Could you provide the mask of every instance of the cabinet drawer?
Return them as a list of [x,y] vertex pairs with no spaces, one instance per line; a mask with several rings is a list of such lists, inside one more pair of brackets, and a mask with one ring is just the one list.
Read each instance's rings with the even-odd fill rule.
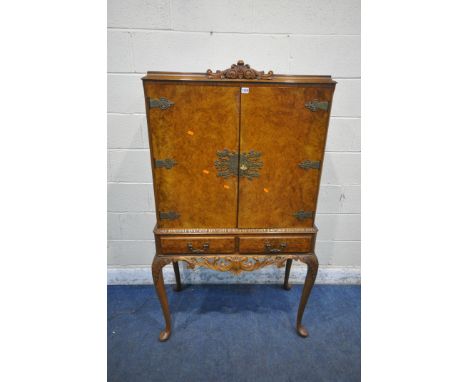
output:
[[266,236],[262,237],[239,237],[239,252],[242,253],[297,253],[308,252],[311,250],[312,236],[271,236],[269,237]]
[[160,246],[163,254],[202,254],[231,253],[235,252],[235,240],[234,236],[218,237],[203,237],[198,236],[194,237],[160,237]]

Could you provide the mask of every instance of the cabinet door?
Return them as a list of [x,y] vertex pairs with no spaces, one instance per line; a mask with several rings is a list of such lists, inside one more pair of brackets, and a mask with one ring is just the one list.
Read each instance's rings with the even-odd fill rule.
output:
[[158,223],[159,228],[204,228],[237,227],[237,205],[238,179],[235,175],[224,178],[217,176],[215,162],[218,158],[218,150],[238,151],[239,115],[239,89],[234,87],[167,84],[150,82],[145,84],[145,94],[147,102],[147,113],[149,121],[150,140],[152,154]]
[[241,96],[241,131],[240,136],[241,165],[244,157],[244,177],[241,166],[239,184],[239,209],[238,224],[239,228],[284,227],[311,227],[314,221],[320,176],[333,89],[323,87],[272,87],[252,86],[248,89],[243,90]]

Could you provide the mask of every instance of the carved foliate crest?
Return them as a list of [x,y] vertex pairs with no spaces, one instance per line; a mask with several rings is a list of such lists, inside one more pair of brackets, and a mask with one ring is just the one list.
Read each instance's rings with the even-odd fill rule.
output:
[[269,80],[273,78],[273,71],[270,71],[267,73],[250,68],[250,65],[246,64],[240,59],[236,64],[234,64],[229,68],[222,71],[218,70],[215,73],[210,69],[207,70],[207,77],[211,79],[255,79],[259,80],[261,79],[265,79]]
[[266,257],[260,256],[252,257],[244,256],[217,256],[213,257],[195,257],[197,258],[181,257],[187,264],[189,268],[201,267],[224,272],[230,272],[237,275],[244,271],[253,271],[271,265],[276,265],[278,268],[284,266],[284,265],[288,257],[273,256]]

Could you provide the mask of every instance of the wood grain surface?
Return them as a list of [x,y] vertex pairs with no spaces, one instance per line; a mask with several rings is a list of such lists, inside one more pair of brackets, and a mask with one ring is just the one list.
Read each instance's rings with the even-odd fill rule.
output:
[[145,84],[146,98],[153,99],[164,97],[175,104],[165,110],[154,108],[149,109],[148,114],[153,160],[174,159],[177,163],[172,169],[154,168],[154,182],[158,217],[160,212],[175,211],[181,216],[176,220],[158,219],[158,228],[197,228],[236,227],[237,219],[237,177],[225,179],[218,177],[214,162],[217,158],[217,151],[225,149],[238,151],[239,103],[239,92],[237,88],[229,87],[222,87],[161,84],[151,82]]
[[249,93],[241,94],[241,111],[240,152],[246,152],[253,150],[261,152],[263,166],[258,179],[251,180],[240,178],[238,228],[283,227],[313,227],[313,218],[299,220],[293,215],[299,210],[315,212],[320,176],[320,169],[301,169],[298,164],[305,160],[318,161],[322,164],[328,124],[329,111],[319,110],[312,112],[304,106],[307,102],[315,100],[331,102],[333,90],[329,88],[301,87],[249,87]]

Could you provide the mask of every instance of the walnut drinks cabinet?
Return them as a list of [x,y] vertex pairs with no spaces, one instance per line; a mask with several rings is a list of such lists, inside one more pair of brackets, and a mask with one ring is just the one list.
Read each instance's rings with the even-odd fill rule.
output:
[[160,341],[168,340],[171,332],[171,321],[161,268],[172,262],[176,278],[176,291],[181,289],[178,261],[185,261],[190,269],[199,266],[214,270],[238,274],[244,271],[253,271],[266,266],[285,266],[284,288],[289,289],[288,279],[292,260],[298,260],[307,264],[307,272],[298,311],[296,327],[299,334],[304,337],[308,335],[306,328],[300,322],[318,270],[318,262],[314,251],[317,229],[314,222],[332,99],[336,82],[329,76],[308,76],[276,75],[271,72],[257,71],[241,61],[225,70],[213,72],[197,73],[150,72],[143,78],[157,218],[157,224],[154,230],[157,251],[152,264],[153,278],[164,316],[166,328],[160,334]]

